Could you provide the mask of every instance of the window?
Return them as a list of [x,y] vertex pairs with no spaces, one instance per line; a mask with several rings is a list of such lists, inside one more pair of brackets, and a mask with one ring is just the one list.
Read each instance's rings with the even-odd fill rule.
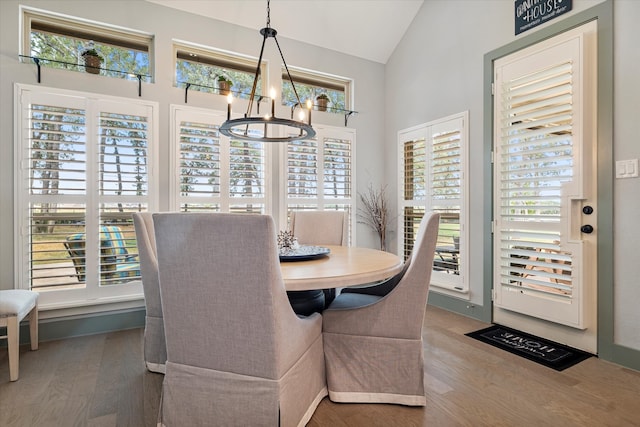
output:
[[185,107],[172,106],[172,123],[173,169],[177,178],[173,184],[173,205],[181,211],[205,211],[251,213],[269,213],[268,176],[267,169],[270,145],[258,142],[231,140],[218,132],[219,127],[226,118],[222,114],[207,110]]
[[[152,81],[150,50],[153,36],[131,30],[126,30],[102,24],[92,23],[84,20],[39,12],[25,8],[23,14],[24,37],[22,50],[26,56],[39,59],[41,65],[48,67],[92,72],[106,76],[127,79],[144,78],[145,81]],[[94,48],[102,59],[100,64],[92,65],[100,69],[85,66],[83,52]]]
[[[234,97],[249,99],[257,65],[256,59],[246,57],[217,50],[210,48],[200,47],[182,42],[175,42],[174,46],[176,61],[176,86],[183,87],[188,83],[191,90],[227,95],[230,89]],[[263,95],[263,79],[259,78],[255,94]],[[266,76],[266,64],[262,63],[261,76]],[[228,87],[220,85],[221,81],[230,82]]]
[[467,196],[466,169],[467,134],[468,113],[461,114],[449,117],[399,132],[399,149],[400,169],[402,176],[399,205],[401,211],[399,217],[400,240],[399,247],[406,260],[410,256],[419,224],[426,211],[440,212],[440,224],[436,251],[434,255],[432,284],[449,290],[466,292],[468,288],[466,277],[467,264],[466,203]]
[[16,183],[17,198],[16,211],[19,231],[16,245],[20,286],[40,291],[43,305],[52,304],[70,305],[107,298],[141,296],[139,265],[131,213],[153,209],[157,200],[153,196],[156,186],[153,176],[157,107],[154,103],[108,97],[98,100],[88,94],[18,84],[18,132],[16,151],[21,166]]
[[283,170],[285,174],[287,215],[290,211],[311,210],[337,210],[349,212],[349,227],[351,236],[355,203],[355,197],[353,189],[353,178],[355,174],[355,131],[349,129],[314,126],[317,134],[313,139],[296,141],[286,144],[286,166]]
[[[322,107],[318,105],[316,98],[320,95],[325,94],[329,99],[329,106],[328,111],[339,112],[351,109],[351,105],[349,94],[351,84],[350,80],[297,69],[289,68],[290,73],[295,86],[296,91],[299,98],[302,103],[311,100],[318,110],[322,110]],[[282,105],[293,106],[298,102],[285,68],[282,69]]]

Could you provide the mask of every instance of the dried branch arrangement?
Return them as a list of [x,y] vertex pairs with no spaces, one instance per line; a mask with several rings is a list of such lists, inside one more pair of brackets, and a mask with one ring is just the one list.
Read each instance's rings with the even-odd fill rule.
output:
[[359,208],[357,213],[358,223],[365,224],[378,234],[381,250],[386,250],[386,237],[387,227],[389,219],[388,214],[388,204],[386,194],[386,186],[379,189],[374,189],[370,183],[365,193],[357,193],[364,208]]

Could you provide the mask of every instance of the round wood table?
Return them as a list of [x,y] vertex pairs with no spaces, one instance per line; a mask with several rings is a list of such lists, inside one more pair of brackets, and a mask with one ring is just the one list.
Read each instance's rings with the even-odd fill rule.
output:
[[400,272],[403,266],[403,260],[395,254],[368,248],[323,245],[331,250],[329,255],[314,260],[300,261],[281,261],[280,266],[287,291],[300,291],[326,289],[362,285],[387,279]]

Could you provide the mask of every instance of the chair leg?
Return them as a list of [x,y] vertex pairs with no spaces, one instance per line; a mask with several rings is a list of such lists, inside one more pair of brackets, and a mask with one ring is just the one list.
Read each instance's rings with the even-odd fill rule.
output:
[[10,381],[17,381],[19,376],[19,323],[16,316],[7,317],[7,341],[9,361]]
[[38,318],[38,309],[37,304],[32,310],[27,317],[28,317],[30,329],[30,338],[31,350],[38,350],[38,335],[39,331]]

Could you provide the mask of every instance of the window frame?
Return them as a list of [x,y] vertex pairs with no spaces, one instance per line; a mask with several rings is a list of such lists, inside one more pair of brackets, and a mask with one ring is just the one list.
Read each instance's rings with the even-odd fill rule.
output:
[[[404,212],[406,207],[424,208],[425,213],[437,206],[453,205],[446,202],[436,202],[433,196],[433,180],[431,175],[433,171],[432,159],[434,137],[440,129],[459,124],[460,144],[460,194],[459,233],[458,274],[450,274],[445,271],[432,270],[431,283],[437,291],[459,297],[463,295],[469,299],[469,243],[468,219],[469,195],[468,186],[469,166],[468,162],[469,140],[469,126],[468,111],[459,113],[399,131],[397,135],[398,152],[398,228],[397,239],[398,255],[402,257],[405,249]],[[425,193],[423,197],[405,200],[405,160],[404,146],[407,141],[425,140]],[[440,225],[442,231],[443,220],[441,216]]]
[[[288,66],[290,74],[294,84],[301,84],[313,86],[317,88],[323,93],[327,91],[338,91],[344,93],[344,108],[331,107],[326,110],[329,112],[340,113],[344,111],[349,111],[353,109],[353,93],[352,95],[353,80],[348,78],[336,76],[324,73],[309,70],[297,67]],[[281,68],[281,76],[280,93],[284,92],[283,86],[285,82],[289,82],[289,77],[283,65]],[[282,105],[289,105],[289,101],[287,101],[282,96],[280,101]],[[315,98],[312,101],[315,106]],[[306,102],[302,98],[301,102]]]
[[20,5],[20,20],[21,36],[19,40],[19,54],[25,56],[31,56],[31,33],[34,23],[48,27],[61,29],[60,35],[69,35],[76,32],[75,38],[91,37],[87,41],[96,41],[128,49],[146,51],[148,55],[149,67],[148,80],[153,83],[155,79],[154,36],[149,33],[113,25],[34,8]]
[[[181,210],[180,203],[181,184],[180,179],[180,115],[192,116],[195,122],[199,119],[208,124],[221,125],[226,119],[226,114],[220,111],[173,104],[170,107],[170,167],[171,185],[169,193],[170,205],[172,209]],[[220,212],[231,212],[230,206],[241,204],[249,199],[231,197],[229,193],[228,175],[222,175],[230,170],[230,154],[229,150],[230,144],[230,138],[224,135],[219,134],[220,146],[221,182],[220,196],[216,198],[209,198],[208,201],[218,203],[219,209],[209,211]],[[267,143],[262,143],[264,148],[264,189],[265,193],[262,202],[264,206],[264,214],[272,214],[273,208],[273,191],[272,184],[273,144]]]
[[[181,40],[172,39],[173,77],[173,86],[180,88],[184,82],[178,81],[177,70],[177,63],[181,55],[191,55],[202,58],[202,61],[192,61],[208,65],[218,67],[236,72],[244,72],[255,76],[258,59],[254,57],[211,47]],[[268,88],[269,79],[268,68],[268,61],[263,59],[261,64],[260,73],[261,79],[260,93],[256,92],[256,96],[266,96]],[[250,92],[245,94],[245,93],[234,92],[234,97],[249,99]],[[215,77],[212,77],[210,89],[215,89],[209,93],[217,93]]]
[[[318,192],[315,198],[293,198],[288,195],[288,176],[289,172],[288,163],[288,153],[289,143],[282,145],[282,153],[280,157],[280,206],[280,223],[282,229],[289,229],[289,212],[310,209],[318,210],[333,209],[333,205],[346,206],[349,213],[348,223],[349,245],[356,245],[356,237],[355,228],[357,201],[356,182],[356,129],[321,125],[313,125],[317,135],[313,139],[318,142],[317,157],[317,165],[316,184]],[[324,186],[324,139],[348,139],[350,143],[350,179],[351,191],[349,198],[334,198],[326,197],[323,190]]]
[[[156,102],[102,95],[98,100],[93,93],[21,84],[14,84],[14,92],[16,103],[15,127],[16,131],[15,148],[15,165],[21,165],[15,177],[15,204],[14,208],[15,222],[15,265],[17,280],[16,289],[30,289],[29,272],[30,268],[29,229],[31,225],[29,218],[29,205],[38,195],[28,195],[30,170],[28,157],[24,153],[29,151],[31,138],[30,131],[26,126],[30,123],[29,107],[32,96],[55,103],[60,107],[85,106],[86,118],[86,182],[84,194],[76,195],[61,194],[59,198],[65,204],[80,202],[85,204],[86,261],[87,269],[98,267],[94,260],[100,255],[98,240],[101,225],[102,209],[104,204],[146,202],[147,209],[151,211],[158,210],[158,179],[155,172],[158,168],[158,128],[159,106]],[[128,114],[135,110],[143,110],[148,112],[147,158],[149,162],[146,175],[148,184],[147,196],[132,196],[100,195],[99,152],[101,141],[98,133],[100,112],[116,112],[106,107],[123,106],[117,113]],[[141,280],[135,279],[122,284],[102,286],[97,274],[90,280],[88,275],[84,287],[73,289],[57,289],[41,291],[39,304],[42,309],[73,307],[143,299]],[[89,258],[90,251],[94,252],[91,256],[96,258]]]

